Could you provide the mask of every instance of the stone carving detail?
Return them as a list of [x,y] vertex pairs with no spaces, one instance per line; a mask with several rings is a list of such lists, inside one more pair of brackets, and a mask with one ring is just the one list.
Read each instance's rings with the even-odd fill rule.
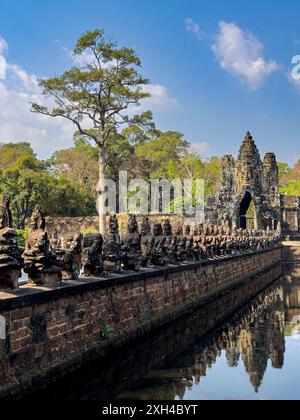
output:
[[141,267],[142,260],[141,237],[139,232],[137,220],[135,215],[130,215],[128,223],[128,232],[124,237],[122,243],[122,264],[124,270],[130,270],[139,271]]
[[18,289],[18,280],[21,276],[22,261],[20,249],[18,247],[18,236],[15,230],[12,229],[12,218],[9,206],[10,205],[10,201],[9,197],[3,197],[0,207],[0,291],[13,290]]
[[43,285],[54,284],[60,281],[62,277],[61,273],[63,269],[62,263],[58,261],[56,254],[53,251],[46,230],[45,218],[42,210],[40,206],[36,206],[32,214],[30,225],[30,229],[26,243],[25,251],[23,255],[25,268],[24,270],[28,275],[30,283],[37,285]]
[[158,266],[163,266],[167,264],[168,263],[168,259],[166,245],[166,241],[167,239],[163,232],[162,224],[158,223],[154,225],[153,229],[154,243],[151,258],[151,265]]
[[121,272],[122,268],[122,260],[121,243],[121,239],[119,233],[119,228],[117,216],[113,214],[110,218],[109,225],[109,232],[106,236],[104,240],[103,251],[103,263],[105,272]]
[[[272,153],[268,153],[262,161],[257,147],[249,131],[247,133],[239,151],[237,161],[231,156],[224,156],[221,170],[222,174],[221,181],[222,185],[219,194],[213,199],[208,197],[206,209],[206,221],[210,221],[214,224],[219,224],[221,220],[226,221],[227,227],[248,228],[259,230],[266,230],[268,226],[275,230],[281,225],[281,212],[279,188],[278,165],[277,167],[276,156]],[[247,213],[252,204],[252,214],[247,218]]]
[[82,260],[83,274],[85,277],[98,276],[102,274],[104,270],[103,267],[102,249],[103,247],[103,239],[102,235],[98,234],[89,234],[84,237],[82,243]]
[[65,281],[78,279],[81,269],[82,245],[82,235],[79,233],[70,233],[63,235],[60,240],[56,235],[52,241],[51,240],[52,247],[57,256],[58,261],[62,263],[63,268],[62,275],[62,279]]
[[148,217],[144,217],[142,222],[141,231],[141,246],[142,256],[141,265],[142,267],[146,267],[150,264],[151,260],[152,252],[154,245],[155,240],[151,230],[151,225]]
[[169,220],[165,220],[163,224],[163,233],[166,239],[165,244],[165,262],[171,264],[176,264],[177,260],[177,239],[176,235],[173,235],[173,230],[171,224]]

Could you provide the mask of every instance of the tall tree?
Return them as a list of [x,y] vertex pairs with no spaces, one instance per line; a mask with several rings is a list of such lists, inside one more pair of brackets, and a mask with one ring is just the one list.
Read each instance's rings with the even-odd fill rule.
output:
[[77,42],[73,55],[85,59],[88,63],[81,67],[74,67],[59,76],[44,80],[40,80],[40,84],[43,89],[44,95],[51,97],[54,101],[54,105],[52,109],[43,105],[35,103],[32,104],[32,112],[54,117],[60,117],[71,121],[77,128],[80,134],[93,140],[99,148],[99,179],[98,192],[99,214],[99,229],[102,234],[106,232],[106,217],[104,197],[104,188],[103,184],[108,160],[106,144],[112,132],[116,132],[117,128],[125,124],[130,124],[131,119],[128,115],[128,108],[132,105],[138,105],[140,100],[151,96],[142,89],[150,82],[139,74],[138,69],[142,64],[134,49],[124,48],[119,48],[117,43],[105,40],[104,30],[96,30],[83,34]]

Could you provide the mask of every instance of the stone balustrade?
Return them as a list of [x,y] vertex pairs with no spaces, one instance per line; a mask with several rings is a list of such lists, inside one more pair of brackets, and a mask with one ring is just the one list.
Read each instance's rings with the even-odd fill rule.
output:
[[275,247],[280,243],[280,233],[273,231],[254,231],[232,228],[226,220],[219,226],[208,223],[192,226],[172,225],[169,220],[151,225],[148,218],[144,216],[140,230],[136,215],[130,215],[126,234],[120,236],[118,220],[114,214],[110,216],[108,233],[103,237],[99,234],[89,234],[84,237],[79,233],[70,233],[60,237],[56,234],[49,238],[46,227],[46,220],[42,210],[38,205],[32,214],[28,236],[23,257],[17,245],[17,236],[15,231],[11,228],[12,224],[11,213],[9,209],[9,199],[5,196],[0,207],[0,291],[18,289],[18,279],[21,275],[21,268],[28,274],[28,282],[34,285],[45,285],[54,284],[65,281],[78,279],[81,273],[83,277],[103,277],[110,273],[118,273],[130,271],[137,272],[145,268],[182,265],[200,262],[208,259],[223,258],[237,254],[263,250]]

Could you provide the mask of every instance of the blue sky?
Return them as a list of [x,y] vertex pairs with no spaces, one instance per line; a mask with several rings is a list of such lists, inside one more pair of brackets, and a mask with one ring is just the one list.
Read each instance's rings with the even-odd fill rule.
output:
[[212,154],[236,154],[240,144],[247,130],[251,131],[262,154],[273,150],[280,160],[292,163],[300,156],[298,144],[300,123],[300,82],[291,79],[292,57],[300,54],[300,3],[293,0],[284,1],[278,0],[251,1],[241,0],[189,0],[185,2],[178,0],[143,1],[133,0],[49,0],[43,3],[32,0],[2,0],[0,19],[0,58],[6,62],[6,80],[0,80],[0,142],[30,140],[40,157],[49,156],[55,149],[71,146],[73,127],[65,123],[36,117],[28,112],[28,101],[41,96],[36,84],[36,77],[46,77],[61,72],[72,65],[71,51],[78,36],[89,29],[104,28],[108,36],[118,41],[122,45],[134,47],[141,56],[144,74],[151,78],[153,98],[147,105],[153,110],[159,129],[181,131],[200,153],[205,157]]

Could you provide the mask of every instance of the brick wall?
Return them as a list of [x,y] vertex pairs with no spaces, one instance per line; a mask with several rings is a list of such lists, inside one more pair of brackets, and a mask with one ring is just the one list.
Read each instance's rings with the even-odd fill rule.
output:
[[4,336],[0,337],[0,395],[7,389],[17,390],[20,385],[29,387],[40,381],[47,381],[79,366],[93,358],[102,356],[145,333],[149,332],[214,299],[228,289],[244,283],[249,278],[281,261],[281,248],[278,249],[232,257],[180,267],[171,267],[99,280],[83,280],[54,287],[50,290],[39,289],[25,286],[13,295],[0,294],[0,319],[4,320],[6,325]]

